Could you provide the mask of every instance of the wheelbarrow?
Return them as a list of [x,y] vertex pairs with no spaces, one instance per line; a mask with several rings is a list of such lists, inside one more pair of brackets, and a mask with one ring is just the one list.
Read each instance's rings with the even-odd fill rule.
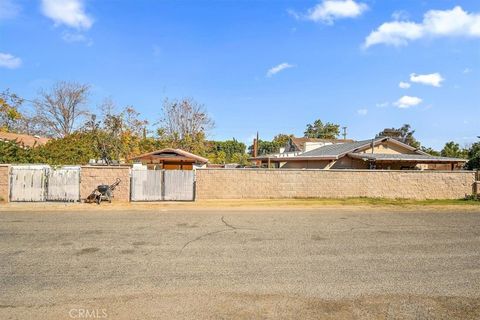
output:
[[115,182],[113,184],[109,185],[98,185],[97,187],[91,194],[88,198],[91,202],[95,202],[99,204],[103,201],[107,201],[110,203],[112,202],[113,194],[113,192],[117,186],[121,183],[121,179],[117,178]]

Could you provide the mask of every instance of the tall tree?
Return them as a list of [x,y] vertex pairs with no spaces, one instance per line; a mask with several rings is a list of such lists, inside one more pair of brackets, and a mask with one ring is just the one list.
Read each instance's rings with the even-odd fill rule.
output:
[[0,130],[11,132],[16,132],[21,131],[21,124],[23,116],[20,110],[20,108],[24,101],[24,99],[13,93],[8,89],[0,93]]
[[477,142],[472,144],[468,151],[468,157],[469,161],[466,165],[467,169],[474,170],[474,169],[479,170],[480,170],[480,142]]
[[416,148],[420,148],[420,142],[416,140],[414,136],[415,130],[411,130],[411,126],[408,124],[404,124],[402,127],[398,128],[387,128],[382,131],[376,135],[377,139],[379,137],[390,137],[397,140]]
[[207,148],[206,152],[207,156],[212,163],[227,163],[238,162],[234,160],[234,158],[237,160],[243,158],[238,155],[245,154],[246,148],[245,144],[233,138],[232,140],[220,141],[209,141],[207,144]]
[[445,157],[460,158],[466,158],[468,155],[468,150],[462,149],[459,144],[452,141],[446,143],[444,147],[441,151],[441,156]]
[[89,85],[62,81],[57,83],[49,91],[43,90],[41,91],[38,98],[34,100],[35,114],[34,119],[43,129],[45,135],[55,137],[64,137],[72,133],[80,126],[83,119],[88,113],[85,107],[89,92]]
[[441,156],[441,153],[439,151],[432,149],[434,148],[421,146],[421,151],[425,152],[433,156]]
[[91,119],[84,125],[84,130],[92,133],[94,147],[105,161],[108,163],[114,160],[118,161],[127,159],[134,155],[142,152],[151,142],[146,136],[146,128],[148,121],[140,118],[140,113],[135,110],[132,106],[128,106],[119,112],[116,111],[116,107],[114,103],[111,99],[106,99],[99,107],[102,114],[101,120],[97,120],[96,116],[92,115]]
[[[258,143],[258,147],[257,154],[258,156],[276,153],[280,152],[279,151],[279,146],[277,142],[264,140],[259,139]],[[253,149],[254,149],[253,145],[250,145],[248,149],[249,154],[253,156]]]
[[279,148],[285,146],[288,141],[295,136],[292,134],[284,134],[280,133],[282,134],[278,134],[274,137],[272,142],[276,143],[279,147]]
[[204,105],[201,104],[190,98],[178,100],[165,100],[162,109],[162,114],[159,123],[158,133],[159,137],[172,147],[179,148],[195,153],[202,154],[205,152],[206,142],[205,138],[207,133],[214,127],[214,122],[210,117],[207,112]]
[[325,124],[319,119],[315,120],[313,124],[308,124],[304,133],[305,137],[312,138],[331,139],[335,139],[339,136],[340,132],[340,125],[335,124],[328,122]]

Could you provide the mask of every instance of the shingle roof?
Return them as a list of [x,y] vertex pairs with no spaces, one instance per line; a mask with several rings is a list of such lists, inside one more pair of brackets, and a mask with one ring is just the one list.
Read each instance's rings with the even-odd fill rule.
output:
[[132,157],[130,160],[139,160],[139,159],[151,156],[157,156],[155,155],[166,157],[169,153],[172,158],[176,155],[195,160],[196,162],[203,163],[207,163],[208,161],[209,160],[205,158],[191,153],[180,149],[166,148],[164,149],[158,150],[151,152],[139,155],[139,156]]
[[466,159],[462,159],[436,156],[420,154],[384,154],[372,153],[374,154],[366,153],[350,153],[347,155],[354,158],[363,159],[381,161],[417,161],[422,162],[420,161],[439,162],[466,162]]
[[305,144],[305,143],[310,142],[317,142],[334,143],[334,144],[338,143],[353,142],[353,140],[347,139],[325,139],[317,138],[299,137],[301,138],[295,137],[291,137],[293,138],[290,138],[292,143],[296,146],[298,150],[304,150]]
[[[306,152],[301,154],[301,157],[337,157],[347,153],[353,152],[355,150],[362,147],[370,145],[372,142],[371,138],[370,140],[366,140],[353,142],[349,142],[340,144],[336,144],[328,145]],[[386,138],[376,138],[374,142],[380,141]]]

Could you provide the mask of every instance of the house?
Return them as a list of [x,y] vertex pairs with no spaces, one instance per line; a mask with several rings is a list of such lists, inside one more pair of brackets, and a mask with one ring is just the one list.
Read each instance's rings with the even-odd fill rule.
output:
[[194,168],[203,167],[208,163],[208,159],[202,157],[180,149],[166,148],[137,156],[130,159],[135,163],[140,163],[147,166],[150,169],[182,170],[191,170]]
[[39,146],[44,145],[50,140],[49,138],[41,137],[37,135],[32,136],[32,135],[14,133],[8,132],[4,132],[0,131],[0,141],[15,141],[25,147],[33,148]]
[[300,137],[302,138],[291,137],[287,142],[284,148],[281,148],[280,152],[306,152],[317,148],[323,146],[332,144],[336,144],[349,142],[353,142],[353,140],[347,139],[324,139],[316,138]]
[[[287,152],[292,145],[298,146],[298,142],[297,138],[292,138],[280,153],[260,156],[251,159],[267,167],[305,169],[374,169],[397,170],[453,170],[462,168],[467,160],[463,159],[433,156],[411,146],[392,138],[386,137],[381,137],[369,140],[357,141],[338,140],[324,143],[317,147],[312,149],[304,146],[303,151]],[[306,144],[308,147],[308,140]]]

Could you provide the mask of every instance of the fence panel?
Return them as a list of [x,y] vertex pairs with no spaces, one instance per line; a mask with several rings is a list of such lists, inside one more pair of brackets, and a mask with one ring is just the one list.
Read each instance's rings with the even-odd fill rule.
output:
[[194,201],[194,171],[190,170],[166,170],[164,173],[164,189],[164,200],[190,201]]
[[40,202],[46,200],[46,175],[47,167],[19,166],[12,166],[10,176],[10,201],[15,202]]
[[52,201],[71,201],[75,202],[80,200],[80,167],[69,167],[67,168],[54,169],[48,171],[48,175],[47,200]]
[[132,170],[131,189],[131,201],[158,201],[163,200],[162,194],[163,188],[163,174],[161,170]]

